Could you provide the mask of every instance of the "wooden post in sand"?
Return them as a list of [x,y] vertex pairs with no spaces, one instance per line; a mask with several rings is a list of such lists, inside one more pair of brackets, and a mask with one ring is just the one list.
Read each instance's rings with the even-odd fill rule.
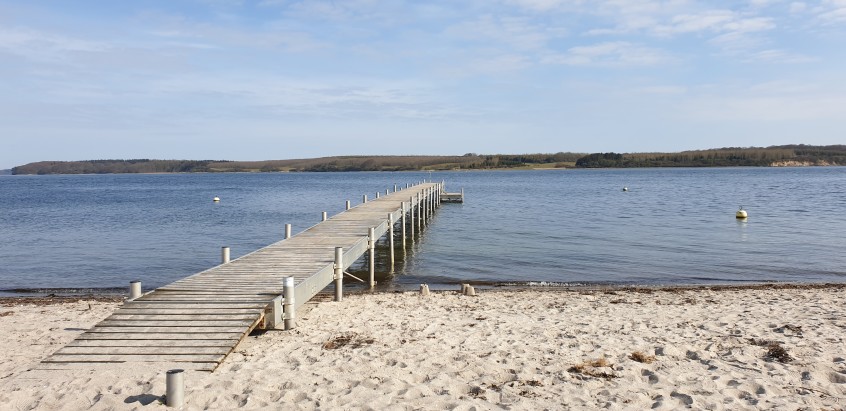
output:
[[226,264],[230,262],[230,247],[226,246],[225,246],[221,248],[221,264]]
[[369,265],[369,284],[371,288],[376,286],[375,277],[375,245],[376,241],[375,236],[375,228],[369,228],[368,235],[368,243]]
[[284,298],[283,309],[283,322],[285,331],[295,328],[296,324],[295,299],[294,277],[285,277],[283,284],[283,294]]
[[335,247],[334,277],[335,287],[335,302],[341,302],[342,300],[343,274],[344,274],[343,259],[343,247]]
[[390,254],[391,271],[393,272],[395,263],[394,237],[394,219],[392,213],[388,214],[389,225],[389,229],[388,233]]
[[291,224],[289,223],[287,224],[285,224],[285,239],[287,239],[291,238]]
[[135,280],[137,281],[131,281],[130,284],[129,296],[128,300],[131,301],[141,297],[142,292],[141,289],[141,281]]

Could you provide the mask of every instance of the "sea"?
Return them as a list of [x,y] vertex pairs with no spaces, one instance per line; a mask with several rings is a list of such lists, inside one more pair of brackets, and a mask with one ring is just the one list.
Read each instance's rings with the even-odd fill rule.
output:
[[[221,246],[230,246],[233,259],[284,238],[284,224],[291,223],[295,234],[319,222],[323,211],[333,215],[343,211],[346,199],[357,205],[365,194],[372,198],[390,188],[424,180],[445,182],[448,192],[465,192],[465,203],[442,205],[419,236],[409,239],[404,250],[397,241],[397,263],[390,268],[384,239],[377,253],[377,274],[380,290],[412,289],[424,282],[437,289],[467,282],[493,286],[555,287],[560,286],[742,284],[774,282],[846,282],[846,167],[808,167],[804,168],[690,168],[304,173],[222,173],[0,176],[0,295],[124,292],[130,281],[140,280],[146,289],[158,287],[219,264]],[[740,206],[749,214],[744,221],[734,217]],[[363,259],[352,271],[366,271]]]

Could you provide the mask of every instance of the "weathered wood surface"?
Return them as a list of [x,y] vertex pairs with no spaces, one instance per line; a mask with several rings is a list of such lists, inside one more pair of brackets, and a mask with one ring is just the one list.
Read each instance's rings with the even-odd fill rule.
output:
[[[335,247],[344,247],[345,269],[366,252],[368,229],[375,227],[377,239],[388,231],[389,212],[395,222],[400,221],[404,202],[408,213],[426,193],[433,195],[438,184],[424,183],[374,199],[329,218],[298,234],[226,263],[174,282],[124,304],[111,315],[44,360],[41,365],[43,369],[85,368],[99,364],[138,363],[159,364],[178,368],[213,371],[247,334],[262,323],[268,304],[282,293],[284,277],[295,277],[296,306],[301,305],[329,284]],[[411,218],[407,224],[416,224]]]

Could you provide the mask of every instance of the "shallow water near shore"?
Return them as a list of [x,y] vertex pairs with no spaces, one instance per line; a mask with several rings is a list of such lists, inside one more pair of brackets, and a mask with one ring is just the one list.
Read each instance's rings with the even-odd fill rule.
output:
[[[0,187],[0,289],[22,291],[45,288],[121,289],[131,280],[141,279],[146,288],[160,286],[218,264],[220,246],[230,246],[234,258],[283,238],[285,222],[293,224],[295,234],[320,221],[321,210],[335,215],[343,210],[345,200],[360,203],[362,194],[375,197],[376,192],[424,179],[445,180],[449,191],[466,190],[465,204],[444,204],[405,252],[398,247],[399,260],[392,275],[385,263],[387,251],[381,248],[378,267],[381,289],[407,288],[423,282],[443,287],[462,281],[525,285],[742,283],[776,281],[805,282],[846,282],[846,255],[842,235],[846,230],[846,167],[825,168],[740,168],[518,171],[358,173],[169,174],[152,175],[2,176]],[[747,221],[736,220],[734,214],[740,204],[750,213]]]

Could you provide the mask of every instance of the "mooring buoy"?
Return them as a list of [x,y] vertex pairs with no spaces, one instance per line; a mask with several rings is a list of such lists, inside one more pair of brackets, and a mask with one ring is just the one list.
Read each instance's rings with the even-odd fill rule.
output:
[[743,210],[742,206],[741,205],[739,209],[736,213],[736,218],[739,219],[746,219],[748,216],[748,214],[746,210]]
[[622,190],[622,191],[626,192],[629,191],[628,187],[626,187],[624,186]]
[[218,197],[214,197],[213,200],[213,202],[220,202],[220,198]]

